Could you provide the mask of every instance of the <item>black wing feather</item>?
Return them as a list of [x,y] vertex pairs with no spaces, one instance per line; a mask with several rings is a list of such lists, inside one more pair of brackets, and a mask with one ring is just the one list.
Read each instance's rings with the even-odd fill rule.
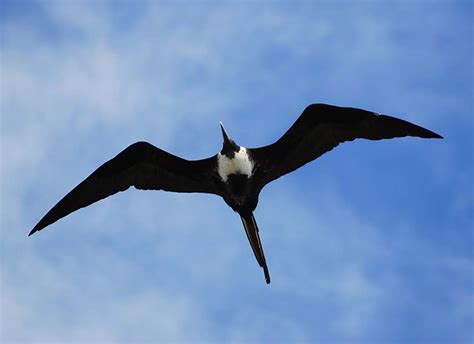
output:
[[214,181],[213,176],[215,157],[194,161],[189,161],[166,152],[146,142],[138,142],[129,146],[115,157],[102,165],[58,202],[38,223],[29,234],[30,235],[38,231],[75,211],[121,191],[125,191],[131,186],[141,189],[148,189],[181,192],[189,192],[218,193]]
[[340,107],[324,104],[312,104],[307,107],[297,120],[283,136],[276,142],[267,146],[251,149],[251,153],[257,165],[253,173],[260,175],[261,187],[285,174],[291,172],[331,150],[341,143],[359,138],[374,140],[386,139],[398,137],[411,136],[426,138],[442,138],[440,135],[421,127],[406,121],[392,117],[354,108]]

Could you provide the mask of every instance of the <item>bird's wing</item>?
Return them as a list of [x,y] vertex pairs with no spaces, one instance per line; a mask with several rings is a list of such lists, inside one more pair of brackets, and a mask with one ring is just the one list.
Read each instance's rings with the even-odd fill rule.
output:
[[38,231],[75,211],[121,191],[126,191],[131,185],[138,189],[151,190],[161,190],[179,192],[189,192],[218,193],[214,179],[215,156],[204,160],[189,161],[166,152],[146,142],[138,142],[129,146],[112,159],[102,165],[58,202],[39,222],[32,230],[29,235]]
[[427,138],[442,138],[440,135],[406,121],[392,117],[354,108],[340,107],[324,104],[312,104],[307,107],[297,120],[283,136],[276,142],[270,145],[250,150],[256,165],[254,173],[260,175],[261,187],[285,174],[291,172],[331,150],[339,144],[343,142],[361,138],[372,140],[376,140],[408,136]]

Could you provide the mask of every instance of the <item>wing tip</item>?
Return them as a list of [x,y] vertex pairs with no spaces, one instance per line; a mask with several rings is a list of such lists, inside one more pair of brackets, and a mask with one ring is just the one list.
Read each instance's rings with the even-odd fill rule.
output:
[[425,138],[431,138],[440,139],[444,139],[444,137],[436,133],[429,130],[425,129],[425,132],[423,136]]
[[42,229],[46,227],[43,222],[44,221],[39,221],[41,222],[37,223],[29,233],[28,236],[29,237],[37,232],[42,230]]
[[38,226],[36,226],[29,232],[28,237],[29,237],[38,231],[40,230],[36,227]]

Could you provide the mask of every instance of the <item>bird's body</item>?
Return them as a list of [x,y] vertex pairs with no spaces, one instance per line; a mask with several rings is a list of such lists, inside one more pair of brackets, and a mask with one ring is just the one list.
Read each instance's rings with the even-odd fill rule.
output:
[[235,211],[240,213],[246,211],[252,212],[255,208],[257,204],[258,194],[253,177],[252,179],[254,163],[248,149],[243,147],[238,147],[239,150],[227,152],[217,154],[217,170],[222,186],[222,196],[229,206]]
[[133,186],[139,189],[149,189],[179,192],[201,192],[219,195],[241,218],[247,236],[259,265],[263,268],[266,282],[270,284],[270,278],[253,212],[257,206],[259,194],[265,185],[285,174],[289,173],[324,154],[343,142],[361,138],[373,140],[407,136],[413,136],[425,138],[441,138],[441,136],[421,127],[396,118],[359,109],[340,107],[324,104],[314,104],[307,107],[290,129],[276,142],[267,146],[256,148],[247,148],[237,145],[228,135],[221,124],[224,141],[222,150],[214,156],[203,160],[189,161],[166,152],[146,142],[136,142],[101,166],[57,203],[38,223],[31,231],[29,236],[72,212]]
[[234,153],[230,158],[228,156],[219,152],[217,155],[218,171],[219,175],[224,182],[226,182],[229,175],[236,174],[244,175],[248,178],[251,177],[253,168],[253,163],[246,148],[240,147],[239,151]]

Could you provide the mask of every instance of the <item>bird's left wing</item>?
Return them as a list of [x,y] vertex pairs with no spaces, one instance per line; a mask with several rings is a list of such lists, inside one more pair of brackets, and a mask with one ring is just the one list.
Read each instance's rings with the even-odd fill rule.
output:
[[38,231],[75,211],[121,191],[126,191],[131,185],[138,189],[151,190],[161,190],[179,192],[197,192],[218,194],[214,177],[215,156],[207,159],[192,161],[186,160],[164,151],[146,142],[138,142],[129,146],[115,157],[102,165],[58,202],[38,223],[31,231],[29,235]]
[[355,108],[341,107],[324,104],[312,104],[307,107],[297,120],[283,136],[273,144],[263,147],[250,149],[256,165],[253,172],[259,175],[260,188],[271,181],[300,167],[334,148],[343,142],[361,138],[372,140],[376,140],[408,136],[427,138],[442,138],[441,136],[431,131],[406,121],[389,116]]

